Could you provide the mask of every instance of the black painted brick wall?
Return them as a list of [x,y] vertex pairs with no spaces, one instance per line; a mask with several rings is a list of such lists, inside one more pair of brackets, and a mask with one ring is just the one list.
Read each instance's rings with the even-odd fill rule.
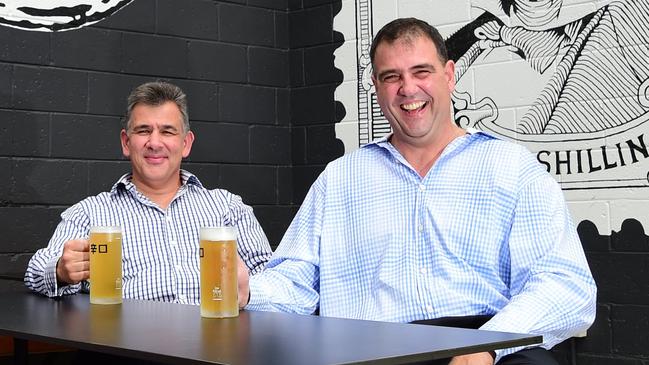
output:
[[580,338],[575,341],[578,365],[600,364],[623,365],[649,365],[649,237],[640,222],[634,219],[628,219],[623,222],[620,230],[611,232],[610,235],[600,234],[594,224],[588,221],[583,221],[578,226],[578,231],[586,252],[590,267],[598,286],[598,303],[596,320],[585,338]]
[[290,59],[291,67],[288,75],[291,89],[292,154],[294,199],[297,203],[302,201],[310,186],[328,162],[344,154],[342,142],[335,137],[335,123],[343,119],[342,104],[334,99],[334,91],[343,79],[342,72],[334,67],[333,53],[344,41],[342,34],[333,31],[333,18],[341,9],[341,1],[311,0],[291,1],[292,6],[289,18]]
[[133,87],[143,82],[162,79],[176,83],[188,93],[190,121],[197,136],[193,151],[183,167],[196,173],[206,186],[227,188],[252,205],[273,246],[277,244],[297,209],[293,194],[290,105],[289,10],[287,0],[241,1],[213,1],[137,0],[107,19],[89,27],[57,33],[34,32],[0,27],[0,229],[3,235],[0,251],[0,279],[21,280],[28,260],[35,250],[46,245],[64,209],[85,197],[107,190],[121,174],[129,170],[129,163],[120,155],[119,134],[126,96]]

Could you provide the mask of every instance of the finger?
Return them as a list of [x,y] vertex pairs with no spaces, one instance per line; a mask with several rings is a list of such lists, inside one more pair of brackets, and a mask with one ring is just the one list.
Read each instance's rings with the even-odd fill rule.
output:
[[77,272],[74,272],[76,273],[70,275],[70,281],[72,284],[76,284],[80,282],[81,281],[89,279],[90,275],[90,271],[81,271]]
[[86,260],[87,261],[81,261],[80,264],[80,271],[85,271],[89,272],[90,268],[90,262]]
[[239,308],[244,308],[248,304],[250,296],[249,285],[249,275],[247,266],[243,262],[240,257],[238,260],[238,294]]
[[240,257],[237,257],[237,265],[238,275],[241,275],[242,271],[248,271],[247,267]]
[[64,250],[68,249],[67,250],[75,252],[85,252],[89,251],[89,248],[88,241],[84,239],[72,239],[74,240],[67,241],[64,246]]
[[88,280],[90,276],[90,272],[91,271],[88,270],[80,272],[81,275],[80,280],[80,281],[84,280]]

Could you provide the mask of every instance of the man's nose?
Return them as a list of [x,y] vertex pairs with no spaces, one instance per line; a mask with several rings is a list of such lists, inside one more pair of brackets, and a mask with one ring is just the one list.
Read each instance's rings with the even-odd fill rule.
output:
[[417,92],[418,88],[417,84],[415,79],[407,75],[401,77],[401,84],[399,90],[400,94],[404,96],[409,96],[413,95]]
[[161,134],[157,131],[153,130],[149,135],[149,138],[147,142],[148,146],[152,148],[154,148],[160,145],[161,145]]

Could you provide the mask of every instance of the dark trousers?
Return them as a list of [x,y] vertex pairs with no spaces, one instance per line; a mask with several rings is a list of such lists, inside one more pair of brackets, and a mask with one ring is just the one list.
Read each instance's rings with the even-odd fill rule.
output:
[[[559,365],[552,352],[540,347],[534,347],[525,349],[503,357],[497,364],[500,365]],[[417,324],[433,325],[462,328],[477,329],[489,320],[492,316],[483,315],[479,316],[447,317],[428,320],[422,320],[411,322]],[[441,359],[428,362],[417,363],[423,365],[447,365],[451,359]]]

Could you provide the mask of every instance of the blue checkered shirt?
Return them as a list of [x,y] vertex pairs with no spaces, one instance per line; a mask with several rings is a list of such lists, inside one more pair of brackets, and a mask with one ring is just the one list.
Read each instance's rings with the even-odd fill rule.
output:
[[200,301],[199,227],[221,225],[236,226],[238,231],[238,252],[253,274],[261,271],[272,252],[267,239],[251,208],[243,203],[240,197],[220,189],[209,190],[203,187],[199,180],[191,173],[181,170],[182,186],[166,210],[161,208],[139,192],[131,180],[131,173],[121,177],[111,190],[85,199],[66,210],[47,247],[37,251],[30,260],[24,279],[26,285],[33,290],[51,297],[69,294],[88,289],[88,283],[84,282],[74,285],[58,286],[56,278],[56,264],[62,253],[64,242],[78,238],[88,238],[90,226],[121,226],[123,236],[122,243],[123,297],[199,305]]
[[[516,144],[500,140],[481,132],[472,131],[450,143],[423,179],[385,138],[372,143],[329,164],[313,185],[265,271],[250,278],[251,299],[246,309],[312,313],[318,308],[321,316],[400,322],[464,315],[495,315],[481,329],[509,332],[542,334],[547,348],[589,327],[595,316],[596,287],[560,187],[527,150]],[[499,358],[517,348],[496,352]]]

